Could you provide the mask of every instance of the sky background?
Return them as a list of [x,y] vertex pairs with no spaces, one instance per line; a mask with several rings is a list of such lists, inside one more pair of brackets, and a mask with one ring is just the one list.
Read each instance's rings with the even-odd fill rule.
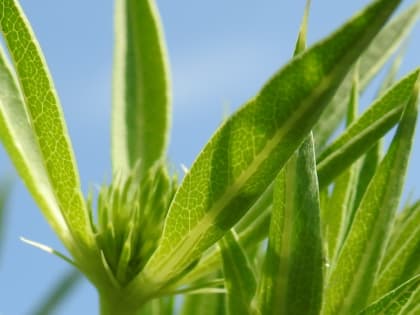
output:
[[[225,115],[233,111],[256,93],[266,80],[289,59],[292,54],[305,0],[289,1],[273,1],[215,0],[211,1],[157,0],[162,17],[170,59],[173,88],[173,117],[169,151],[171,164],[178,166],[182,163],[189,166]],[[67,1],[45,0],[20,0],[43,49],[60,97],[79,168],[84,192],[93,186],[107,181],[111,175],[110,150],[110,133],[111,81],[113,45],[113,0],[77,0]],[[18,238],[22,236],[45,244],[65,252],[18,178],[13,184],[13,193],[8,208],[5,241],[0,258],[0,315],[29,315],[31,309],[45,295],[49,287],[69,268],[62,260],[24,244]],[[310,14],[308,39],[309,45],[328,34],[366,4],[366,0],[341,1],[325,0],[313,0]],[[98,314],[96,291],[84,280],[56,313],[61,315],[80,314]],[[420,172],[420,133],[418,129],[404,197],[412,193],[416,198],[420,197],[420,185],[417,179]],[[420,64],[418,53],[420,49],[420,28],[416,26],[400,74],[405,74]],[[0,174],[14,174],[13,168],[0,148]],[[374,86],[361,101],[368,103],[379,82],[375,81]],[[413,1],[405,1],[405,6]]]

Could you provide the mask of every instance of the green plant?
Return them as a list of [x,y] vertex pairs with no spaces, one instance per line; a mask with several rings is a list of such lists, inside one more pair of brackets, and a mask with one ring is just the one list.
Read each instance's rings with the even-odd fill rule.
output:
[[[0,57],[0,134],[4,145],[20,175],[53,229],[71,254],[72,259],[56,253],[80,270],[98,290],[102,314],[173,314],[173,295],[186,293],[181,314],[215,313],[247,314],[416,314],[419,297],[419,202],[408,206],[396,215],[415,127],[420,84],[418,68],[394,84],[395,72],[391,70],[377,99],[361,116],[357,118],[358,96],[397,49],[416,19],[420,6],[419,1],[386,24],[401,0],[377,0],[328,37],[305,50],[307,9],[296,46],[296,55],[266,83],[257,95],[226,120],[204,148],[180,184],[168,171],[165,153],[169,121],[170,89],[162,34],[155,4],[152,0],[116,0],[116,43],[114,79],[112,141],[113,178],[110,185],[102,187],[97,197],[95,216],[93,197],[83,198],[71,146],[57,95],[38,44],[16,0],[1,0],[0,5],[0,24],[13,64],[9,65],[2,51]],[[392,144],[383,157],[380,140],[393,126],[398,126]],[[348,126],[333,142],[327,142],[344,118]]]

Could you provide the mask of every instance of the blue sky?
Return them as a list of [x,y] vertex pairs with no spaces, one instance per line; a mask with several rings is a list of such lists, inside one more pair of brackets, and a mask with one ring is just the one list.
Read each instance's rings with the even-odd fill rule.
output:
[[[262,1],[216,0],[210,1],[158,0],[164,26],[171,63],[174,99],[171,144],[169,150],[170,161],[176,166],[182,163],[188,166],[220,123],[224,115],[232,111],[256,93],[265,81],[288,60],[293,51],[294,43],[304,7],[304,0],[286,2],[270,0]],[[109,138],[113,33],[113,1],[95,0],[84,1],[20,0],[33,26],[46,57],[60,97],[80,170],[83,187],[86,192],[93,185],[102,183],[110,178],[110,159]],[[65,251],[48,226],[20,181],[16,179],[7,220],[6,242],[0,264],[0,315],[26,315],[53,283],[69,267],[58,259],[22,243],[18,237],[23,236]],[[368,2],[364,0],[343,1],[313,0],[310,18],[308,40],[311,44],[330,32]],[[97,314],[97,299],[95,291],[88,283],[82,282],[57,314]],[[416,143],[410,166],[406,191],[420,198],[420,187],[414,174],[419,174],[420,146],[420,133],[417,129]],[[420,46],[420,28],[416,27],[408,49],[407,56],[400,73],[404,74],[420,64],[418,53]],[[0,149],[1,174],[14,172],[4,154]],[[370,100],[368,95],[362,101]]]

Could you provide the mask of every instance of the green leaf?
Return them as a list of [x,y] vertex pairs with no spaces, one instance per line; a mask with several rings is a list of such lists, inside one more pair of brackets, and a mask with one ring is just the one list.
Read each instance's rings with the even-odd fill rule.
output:
[[66,272],[49,291],[49,292],[45,298],[41,300],[40,304],[36,307],[34,309],[30,314],[39,315],[48,315],[53,313],[75,288],[75,287],[80,281],[82,279],[81,274],[77,269],[73,269]]
[[45,61],[40,48],[29,24],[22,10],[16,0],[5,0],[0,2],[0,26],[16,69],[18,79],[20,83],[26,106],[27,114],[42,156],[42,160],[61,211],[72,234],[83,246],[93,247],[94,239],[85,203],[81,192],[77,168],[59,101]]
[[163,35],[156,5],[154,0],[117,0],[116,5],[116,29],[114,77],[114,86],[112,122],[112,159],[114,173],[131,170],[137,161],[141,161],[141,170],[142,174],[159,159],[163,158],[167,143],[167,133],[169,128],[170,88],[167,59],[163,39]]
[[320,187],[326,187],[333,179],[367,151],[371,147],[389,130],[398,122],[401,116],[404,106],[407,102],[420,71],[417,69],[402,79],[396,84],[383,96],[372,104],[361,116],[361,117],[345,130],[342,135],[338,138],[322,152],[317,161],[317,165]]
[[405,306],[410,303],[410,299],[415,292],[419,289],[420,285],[420,275],[418,275],[403,284],[397,288],[388,293],[359,313],[359,315],[400,315],[409,314],[406,311]]
[[17,171],[50,224],[54,230],[66,246],[70,249],[74,244],[66,223],[61,213],[43,163],[43,160],[34,134],[31,126],[28,120],[24,103],[10,67],[6,62],[6,58],[1,47],[0,49],[0,138]]
[[[348,229],[351,223],[352,209],[353,202],[355,195],[355,189],[358,179],[357,175],[359,167],[358,162],[347,168],[335,181],[333,190],[331,195],[328,199],[328,203],[324,204],[321,213],[322,232],[324,243],[326,247],[326,257],[328,264],[334,262],[344,240]],[[359,91],[358,84],[358,71],[354,71],[353,85],[349,102],[347,118],[347,127],[356,119],[358,108],[358,95]]]
[[227,290],[227,305],[228,313],[233,315],[238,314],[252,314],[251,302],[255,294],[256,288],[256,280],[245,253],[239,244],[235,236],[232,232],[228,231],[219,243],[221,248],[221,252],[223,264],[223,272],[225,280],[225,286]]
[[322,274],[323,266],[320,221],[319,196],[316,172],[313,140],[310,136],[296,153],[294,154],[276,180],[274,191],[274,199],[267,251],[258,291],[257,303],[261,314],[320,314],[323,283]]
[[389,229],[401,195],[408,159],[412,144],[417,115],[417,107],[419,87],[419,81],[417,81],[403,115],[395,136],[387,153],[377,170],[355,215],[353,223],[338,258],[337,263],[333,264],[325,291],[325,297],[322,315],[341,314],[354,314],[364,307],[376,273],[379,266],[379,262],[386,244]]
[[156,287],[174,277],[184,270],[238,221],[274,179],[279,170],[306,137],[349,69],[399,4],[399,0],[381,0],[374,3],[332,35],[296,57],[282,69],[265,85],[257,96],[246,104],[225,122],[205,147],[191,168],[176,194],[169,210],[160,244],[143,271],[133,284],[133,288],[155,283]]
[[397,239],[393,240],[392,247],[388,247],[378,275],[375,280],[375,284],[372,290],[370,300],[375,300],[390,290],[408,279],[419,269],[420,253],[420,203],[410,211],[414,212],[402,227]]
[[[417,18],[420,8],[420,4],[416,3],[397,16],[386,25],[372,42],[368,49],[364,51],[360,59],[360,88],[363,91],[399,46],[403,40],[407,37]],[[334,97],[322,115],[319,121],[314,128],[314,136],[316,143],[316,152],[325,145],[332,134],[339,127],[340,123],[345,116],[352,83],[352,73],[349,73],[337,91]]]

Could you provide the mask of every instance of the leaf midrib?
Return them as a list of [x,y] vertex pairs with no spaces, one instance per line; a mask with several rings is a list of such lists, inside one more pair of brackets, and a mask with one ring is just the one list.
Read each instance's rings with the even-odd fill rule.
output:
[[171,270],[176,270],[176,266],[189,258],[187,255],[191,248],[199,242],[201,238],[193,238],[189,235],[203,235],[213,223],[215,219],[221,212],[234,198],[247,181],[253,176],[260,166],[274,150],[289,131],[291,127],[302,118],[307,111],[306,109],[314,103],[313,100],[317,98],[325,92],[325,87],[337,71],[342,69],[336,69],[322,79],[319,85],[319,89],[317,89],[311,94],[303,100],[302,104],[292,117],[291,115],[282,128],[279,128],[272,138],[267,140],[267,144],[255,157],[247,169],[243,171],[221,197],[213,205],[200,220],[200,222],[181,239],[176,247],[163,259],[153,268],[159,270],[158,274],[153,276],[157,283],[167,278],[165,277],[171,274]]

